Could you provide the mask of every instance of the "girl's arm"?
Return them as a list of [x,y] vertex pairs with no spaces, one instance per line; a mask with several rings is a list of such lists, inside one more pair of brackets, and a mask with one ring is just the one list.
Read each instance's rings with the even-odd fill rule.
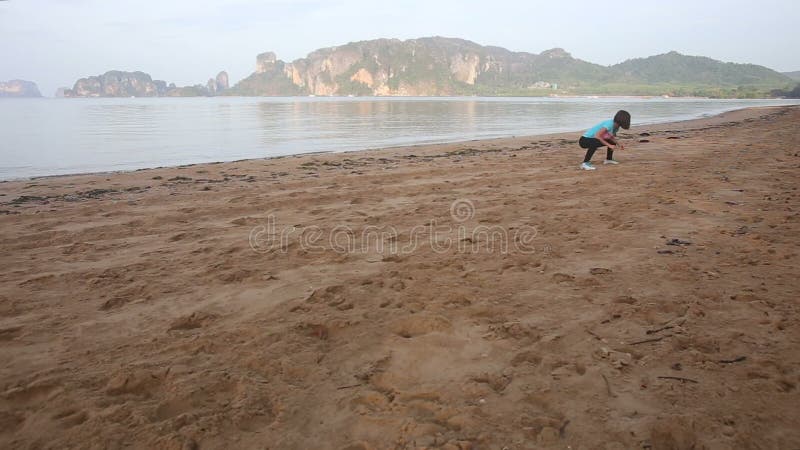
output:
[[610,142],[605,139],[604,140],[604,135],[609,132],[608,131],[605,127],[603,127],[595,134],[595,138],[596,138],[601,141],[604,145],[611,149],[613,149],[615,144],[610,143]]
[[624,146],[619,139],[619,138],[616,134],[619,128],[617,127],[615,127],[615,131],[612,135],[614,139],[614,144],[620,148],[622,150],[626,149],[624,147]]
[[612,134],[615,146],[619,147],[622,150],[624,150],[624,146],[621,142],[619,137],[618,137],[615,132],[614,134]]

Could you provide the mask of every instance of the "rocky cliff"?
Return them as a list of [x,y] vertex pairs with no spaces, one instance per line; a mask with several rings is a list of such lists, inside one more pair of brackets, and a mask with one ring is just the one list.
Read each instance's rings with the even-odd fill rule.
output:
[[229,88],[229,80],[227,72],[222,71],[214,78],[210,78],[207,83],[205,88],[208,96],[218,95],[222,93]]
[[707,91],[714,95],[740,95],[742,86],[763,88],[787,86],[790,81],[788,77],[761,66],[725,63],[706,58],[682,55],[675,52],[607,67],[576,59],[563,49],[557,48],[537,54],[511,51],[499,47],[485,46],[461,39],[434,37],[402,41],[394,39],[382,39],[358,42],[317,50],[305,57],[291,62],[280,61],[272,51],[257,55],[255,72],[231,88],[227,93],[241,95],[392,95],[409,96],[472,95],[541,95],[548,92],[569,93],[702,95]]
[[229,88],[229,77],[226,71],[222,71],[215,77],[216,91],[218,92],[223,91]]
[[200,85],[178,87],[173,83],[168,84],[161,80],[153,80],[149,74],[142,72],[109,71],[104,74],[78,79],[72,89],[67,89],[62,92],[65,97],[154,97],[167,96],[174,97],[197,96],[214,96],[229,88],[227,72],[220,72],[215,79],[210,79],[206,86]]
[[233,92],[242,95],[398,95],[417,96],[482,94],[493,95],[521,91],[552,88],[558,83],[570,82],[574,84],[599,82],[609,78],[607,68],[576,59],[562,49],[555,49],[539,54],[513,52],[499,47],[487,47],[461,39],[435,37],[408,40],[384,39],[351,43],[346,45],[317,50],[306,57],[289,63],[278,60],[273,52],[258,54],[255,72],[232,88]]
[[150,75],[143,72],[110,71],[105,74],[78,79],[73,88],[64,92],[65,97],[153,97],[165,95],[167,91],[167,83],[160,80],[153,80]]
[[788,76],[758,65],[725,63],[704,57],[688,56],[675,52],[630,60],[611,66],[603,66],[578,59],[563,49],[555,48],[538,54],[512,51],[500,47],[484,46],[462,39],[432,37],[409,40],[381,39],[349,43],[345,45],[320,49],[292,62],[281,61],[273,51],[257,55],[254,73],[230,88],[228,74],[223,71],[203,84],[181,87],[151,78],[147,73],[113,71],[79,80],[63,94],[68,97],[128,97],[237,95],[250,96],[339,95],[391,96],[512,95],[653,95],[735,97],[763,97],[774,91],[791,89],[795,84]]
[[41,97],[41,94],[36,83],[23,80],[11,80],[4,82],[0,82],[0,97]]

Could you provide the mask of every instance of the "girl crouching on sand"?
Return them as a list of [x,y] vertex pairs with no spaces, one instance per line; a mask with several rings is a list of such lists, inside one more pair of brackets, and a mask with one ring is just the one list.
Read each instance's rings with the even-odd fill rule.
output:
[[588,149],[583,162],[579,167],[584,170],[596,170],[590,161],[597,148],[607,146],[607,157],[603,164],[619,164],[613,158],[613,151],[617,145],[624,151],[624,146],[616,141],[616,134],[620,127],[629,130],[631,117],[627,111],[619,110],[612,120],[607,120],[600,123],[589,129],[584,135],[580,137],[579,144],[581,148]]

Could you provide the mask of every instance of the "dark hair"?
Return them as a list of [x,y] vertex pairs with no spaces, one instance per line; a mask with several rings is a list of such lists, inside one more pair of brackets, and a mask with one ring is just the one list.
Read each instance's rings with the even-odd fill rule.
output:
[[613,120],[618,124],[624,129],[630,129],[630,124],[631,118],[630,113],[624,110],[619,110],[615,115]]

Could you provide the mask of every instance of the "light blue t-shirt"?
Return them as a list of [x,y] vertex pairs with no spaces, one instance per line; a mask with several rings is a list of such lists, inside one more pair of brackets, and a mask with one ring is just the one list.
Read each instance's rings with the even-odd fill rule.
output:
[[594,138],[598,131],[603,128],[606,128],[608,132],[615,136],[617,135],[614,129],[614,119],[609,119],[598,124],[588,130],[583,136],[589,138]]

